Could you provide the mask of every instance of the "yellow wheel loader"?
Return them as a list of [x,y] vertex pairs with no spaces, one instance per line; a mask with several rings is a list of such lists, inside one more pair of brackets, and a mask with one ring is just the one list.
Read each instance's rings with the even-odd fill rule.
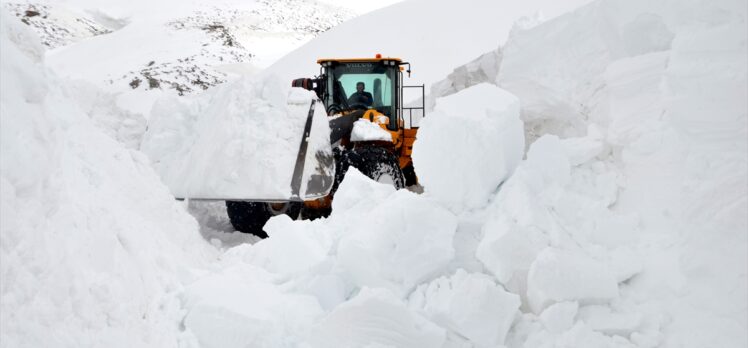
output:
[[[398,189],[417,184],[417,177],[414,171],[411,156],[418,129],[414,121],[425,116],[424,99],[424,86],[405,86],[403,72],[410,76],[410,64],[398,58],[383,57],[378,54],[373,58],[333,59],[319,59],[320,75],[314,78],[301,78],[293,81],[292,86],[314,91],[325,110],[328,116],[333,161],[317,156],[315,165],[318,173],[325,173],[320,168],[334,164],[334,178],[318,177],[314,195],[309,194],[312,180],[306,188],[306,196],[296,195],[287,200],[226,200],[227,213],[234,228],[239,231],[256,234],[261,237],[267,236],[262,229],[267,220],[274,215],[286,214],[295,219],[299,217],[311,219],[329,215],[334,194],[348,169],[352,166],[374,180],[393,185]],[[308,137],[315,102],[312,102],[291,185],[294,193],[298,191],[304,168],[310,168],[304,162],[307,157],[305,143]],[[420,106],[404,107],[404,91],[409,88],[420,93]],[[357,133],[357,127],[367,130],[363,135]],[[372,126],[379,127],[374,129],[374,137],[370,137]]]

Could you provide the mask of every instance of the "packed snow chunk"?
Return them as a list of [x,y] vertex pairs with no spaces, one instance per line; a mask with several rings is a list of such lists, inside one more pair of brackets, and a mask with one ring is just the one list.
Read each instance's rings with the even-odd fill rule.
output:
[[334,168],[329,140],[329,127],[323,105],[314,103],[316,96],[313,92],[297,88],[283,88],[277,79],[271,76],[255,79],[248,77],[224,85],[195,100],[180,101],[173,98],[163,100],[155,105],[141,148],[151,159],[155,168],[175,196],[188,198],[286,200],[292,196],[291,182],[308,117],[313,112],[300,193],[300,197],[318,197],[326,194],[331,186]]
[[579,165],[589,161],[602,153],[605,147],[604,141],[604,137],[601,130],[596,125],[590,125],[587,129],[587,134],[585,137],[569,138],[561,140],[563,148],[569,158],[571,165]]
[[368,214],[372,206],[377,206],[397,190],[393,186],[376,182],[363,174],[354,167],[350,167],[346,173],[335,194],[335,198],[332,203],[332,214],[331,218],[341,219],[350,218],[356,218],[363,214]]
[[[457,227],[457,218],[447,210],[430,200],[406,190],[401,190],[393,193],[377,205],[365,207],[352,217],[354,210],[350,211],[345,219],[335,216],[341,212],[333,210],[332,218],[342,222],[343,230],[337,250],[337,265],[358,286],[385,287],[399,295],[404,295],[446,266],[454,256],[453,238]],[[346,190],[356,190],[350,185],[345,185],[347,180],[374,182],[358,172],[350,170],[340,187],[348,186]],[[370,184],[363,182],[363,188]],[[390,185],[374,183],[380,186]]]
[[476,256],[490,272],[496,276],[499,281],[510,289],[521,293],[526,290],[526,279],[530,266],[537,256],[549,243],[549,238],[543,231],[534,226],[525,227],[517,224],[509,217],[503,214],[487,219],[483,228],[484,236],[478,245],[476,252]]
[[593,305],[583,307],[579,310],[578,319],[584,322],[594,330],[609,335],[617,335],[623,337],[629,337],[633,332],[637,331],[642,324],[642,319],[641,314],[634,312],[614,312],[609,306]]
[[585,255],[580,251],[565,250],[549,247],[540,253],[531,266],[528,276],[528,286],[527,295],[531,309],[536,313],[540,313],[543,309],[556,302],[567,301],[577,301],[581,304],[603,303],[618,297],[618,285],[615,277],[605,265],[594,259]]
[[568,330],[561,333],[551,333],[544,331],[539,331],[529,332],[527,338],[520,346],[524,348],[570,347],[577,348],[639,348],[639,346],[633,344],[625,338],[618,336],[608,336],[602,333],[595,331],[583,322],[578,322]]
[[618,1],[597,1],[531,29],[514,32],[504,46],[504,56],[497,81],[499,86],[517,95],[522,103],[522,118],[528,126],[528,135],[556,134],[565,137],[583,135],[589,123],[597,122],[604,125],[609,112],[613,110],[607,106],[607,87],[602,75],[610,63],[618,59],[663,51],[669,48],[674,36],[667,24],[667,20],[654,12],[662,8],[683,6],[676,2],[665,4],[639,1],[625,4]]
[[539,317],[540,320],[548,332],[559,333],[568,330],[573,326],[579,307],[578,302],[560,302],[551,305],[542,312]]
[[351,141],[392,141],[392,135],[380,127],[378,124],[362,118],[353,123],[353,127],[350,138]]
[[564,142],[554,135],[545,135],[533,142],[527,154],[527,160],[522,164],[527,168],[522,174],[535,192],[542,193],[545,191],[550,192],[559,192],[570,181],[571,175],[571,163],[564,146]]
[[522,294],[526,293],[526,278],[531,265],[538,255],[550,242],[550,234],[556,224],[548,208],[555,198],[563,194],[563,190],[570,180],[570,164],[559,139],[555,136],[545,135],[532,144],[525,160],[518,167],[513,175],[504,185],[489,209],[489,214],[483,227],[483,236],[476,250],[476,256],[490,272],[494,274],[501,283],[511,290]]
[[424,312],[434,322],[457,333],[479,346],[495,346],[503,343],[520,305],[520,300],[518,296],[508,292],[489,277],[483,274],[469,273],[461,269],[450,277],[441,277],[427,284],[421,285],[410,297],[410,307]]
[[644,253],[639,250],[629,247],[623,246],[612,249],[604,248],[598,248],[594,250],[596,258],[606,263],[608,267],[619,283],[623,282],[640,273],[643,268],[642,257]]
[[498,187],[511,173],[521,160],[524,152],[524,140],[523,125],[519,118],[519,101],[515,96],[495,86],[484,83],[469,88],[447,97],[437,99],[434,112],[422,121],[417,140],[414,146],[413,156],[414,166],[426,193],[434,197],[454,211],[478,208],[485,204]]
[[284,293],[272,274],[254,266],[239,263],[221,271],[202,278],[185,289],[182,295],[186,314],[183,321],[186,330],[194,336],[202,347],[228,348],[233,347],[245,347],[249,344],[259,347],[287,347],[298,346],[305,342],[311,326],[320,319],[323,313],[316,299],[312,296]]
[[244,261],[262,267],[266,270],[274,273],[291,276],[302,274],[307,272],[327,259],[332,242],[324,233],[314,229],[318,223],[311,221],[294,221],[284,213],[269,219],[264,228],[270,237],[258,242],[251,246],[243,256]]
[[441,347],[445,339],[445,330],[412,311],[392,293],[384,289],[376,288],[372,289],[363,288],[359,294],[351,300],[338,306],[318,325],[313,328],[310,339],[312,347],[324,348],[329,347]]

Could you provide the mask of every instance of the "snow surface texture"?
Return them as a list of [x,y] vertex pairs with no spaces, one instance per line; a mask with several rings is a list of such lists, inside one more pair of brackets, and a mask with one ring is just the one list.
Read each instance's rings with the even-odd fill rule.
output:
[[75,100],[62,93],[63,83],[43,67],[43,49],[34,33],[3,10],[0,28],[0,53],[2,58],[0,112],[2,125],[0,137],[0,212],[0,280],[0,345],[10,347],[76,346],[173,346],[177,339],[181,305],[176,293],[184,283],[193,279],[192,268],[205,265],[216,253],[203,242],[194,219],[176,204],[149,165],[148,159],[141,153],[129,150],[95,126],[83,109],[77,107]]
[[[492,88],[480,85],[500,60],[493,82],[519,98],[529,147],[525,157],[483,206],[457,211],[431,193],[419,195],[371,181],[352,169],[341,184],[329,219],[294,221],[283,215],[267,223],[268,239],[227,249],[216,262],[206,265],[205,241],[195,238],[197,227],[170,199],[149,168],[112,155],[114,147],[135,158],[141,156],[120,146],[92,126],[84,111],[61,112],[79,101],[63,99],[51,109],[66,117],[41,118],[42,111],[5,112],[19,108],[40,108],[58,94],[50,87],[41,100],[48,73],[16,68],[3,40],[2,137],[2,335],[0,344],[12,346],[103,345],[241,347],[248,345],[272,347],[383,346],[476,347],[743,347],[748,346],[746,292],[748,210],[746,71],[746,3],[738,1],[640,1],[604,0],[550,21],[521,20],[499,52],[495,43],[450,66],[440,79],[458,65],[474,66],[452,76],[453,85],[433,101],[437,107],[445,101]],[[130,267],[129,261],[94,262],[84,258],[102,251],[101,259],[117,254],[105,240],[111,230],[132,238],[119,243],[134,246],[128,260],[138,263],[120,276],[96,276],[101,267]],[[444,150],[445,159],[482,155],[482,166],[492,168],[507,159],[452,147]],[[482,116],[498,103],[478,98],[466,101]],[[104,157],[81,164],[80,172],[55,170],[77,162],[86,153]],[[176,277],[173,266],[198,266],[200,270]],[[144,219],[157,227],[124,228]],[[475,138],[490,143],[494,134],[476,132]],[[30,72],[29,77],[5,79],[19,70]],[[423,163],[423,176],[440,176]],[[20,49],[39,58],[39,52],[21,44]],[[501,7],[485,5],[485,12],[500,13]],[[114,284],[104,296],[94,290]],[[69,124],[59,125],[71,115],[79,115]],[[474,64],[481,56],[492,64]],[[78,283],[72,292],[58,289]],[[131,284],[146,284],[142,293]],[[61,238],[59,226],[70,226]],[[52,260],[62,250],[75,250]]]
[[[316,96],[313,92],[297,88],[283,88],[280,81],[273,77],[259,78],[248,77],[226,84],[195,99],[173,97],[160,100],[154,107],[148,129],[140,148],[153,162],[155,168],[175,196],[184,198],[286,200],[292,196],[291,183],[308,115]],[[321,103],[316,103],[313,113],[313,120],[310,131],[300,194],[304,198],[310,176],[316,174],[317,158],[322,155],[332,161],[332,152],[329,141],[330,132],[327,122],[327,116]],[[334,165],[324,171],[330,179],[334,174]]]

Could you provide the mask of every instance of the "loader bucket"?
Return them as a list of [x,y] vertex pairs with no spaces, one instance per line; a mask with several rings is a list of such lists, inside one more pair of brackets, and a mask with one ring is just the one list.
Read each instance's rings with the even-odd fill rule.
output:
[[154,112],[141,148],[151,159],[156,170],[175,197],[196,200],[219,200],[276,202],[310,200],[323,197],[329,193],[334,181],[335,167],[330,140],[330,129],[325,111],[312,92],[294,88],[285,96],[264,85],[260,89],[249,81],[239,81],[237,86],[225,89],[213,96],[204,108],[170,108],[161,113]]

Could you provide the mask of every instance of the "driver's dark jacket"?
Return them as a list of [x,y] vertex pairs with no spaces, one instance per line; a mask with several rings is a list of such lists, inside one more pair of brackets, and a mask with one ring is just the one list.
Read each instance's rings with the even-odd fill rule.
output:
[[356,91],[358,92],[355,92],[350,96],[348,100],[348,104],[363,104],[367,106],[371,106],[373,102],[373,98],[371,93],[365,91],[361,92]]

